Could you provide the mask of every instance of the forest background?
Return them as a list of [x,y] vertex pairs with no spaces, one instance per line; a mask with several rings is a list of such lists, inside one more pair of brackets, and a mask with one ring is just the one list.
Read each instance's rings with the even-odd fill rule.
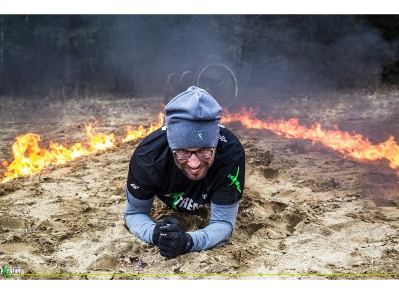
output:
[[65,15],[29,14],[17,15],[0,15],[0,96],[54,98],[63,99],[105,95],[124,96],[155,95],[163,92],[168,74],[180,70],[190,63],[220,62],[230,66],[237,76],[241,94],[261,88],[264,92],[293,92],[314,89],[336,89],[374,86],[381,84],[396,84],[399,73],[399,15],[225,15],[165,14],[141,15],[95,15],[71,14]]

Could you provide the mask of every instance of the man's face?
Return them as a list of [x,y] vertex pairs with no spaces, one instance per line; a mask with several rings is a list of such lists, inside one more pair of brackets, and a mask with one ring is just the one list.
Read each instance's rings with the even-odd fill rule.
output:
[[[199,148],[189,148],[187,149],[183,149],[173,150],[175,161],[176,166],[191,180],[200,180],[204,178],[208,170],[214,162],[215,152],[214,148],[207,148],[203,149]],[[179,159],[180,155],[190,157],[187,159]],[[199,157],[203,156],[210,158],[204,158],[198,159],[197,154]],[[207,150],[208,155],[204,154]]]

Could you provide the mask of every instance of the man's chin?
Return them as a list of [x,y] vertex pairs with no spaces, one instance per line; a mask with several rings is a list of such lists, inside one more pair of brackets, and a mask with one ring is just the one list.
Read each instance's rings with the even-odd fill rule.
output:
[[195,181],[200,180],[204,178],[206,174],[206,171],[203,171],[196,173],[189,170],[184,169],[182,170],[186,177],[191,180]]

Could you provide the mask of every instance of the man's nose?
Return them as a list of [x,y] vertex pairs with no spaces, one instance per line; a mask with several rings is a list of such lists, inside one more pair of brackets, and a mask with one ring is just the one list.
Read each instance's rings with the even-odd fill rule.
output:
[[188,159],[188,164],[191,168],[196,169],[200,165],[200,161],[194,153],[192,153],[192,154],[189,160]]

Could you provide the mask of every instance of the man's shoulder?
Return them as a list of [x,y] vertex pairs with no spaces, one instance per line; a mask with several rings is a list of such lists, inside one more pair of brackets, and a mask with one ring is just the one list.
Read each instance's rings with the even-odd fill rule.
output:
[[166,155],[168,148],[168,144],[166,134],[166,127],[161,127],[151,133],[145,137],[137,147],[135,151],[136,155],[145,158],[153,160],[153,161],[158,159],[162,156]]
[[219,125],[220,129],[219,142],[218,141],[217,151],[218,155],[217,158],[228,163],[234,160],[238,160],[244,156],[244,150],[242,145],[237,136],[231,131],[223,125]]
[[243,149],[242,145],[240,141],[236,135],[230,130],[224,126],[223,125],[219,125],[220,128],[219,133],[220,131],[218,146],[225,147],[230,147],[234,146],[238,148],[239,149]]

